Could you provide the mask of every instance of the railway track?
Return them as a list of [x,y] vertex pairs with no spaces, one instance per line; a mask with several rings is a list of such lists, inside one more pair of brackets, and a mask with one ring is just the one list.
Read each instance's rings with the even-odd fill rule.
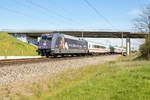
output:
[[51,58],[44,58],[46,57],[40,58],[33,58],[19,59],[14,59],[0,60],[0,67],[2,67],[8,65],[21,64],[37,63],[45,62],[52,61],[58,61],[70,59],[76,59],[88,57],[92,57],[90,56],[85,56],[79,57],[77,56],[73,57],[69,56],[71,57],[65,57]]
[[18,64],[32,63],[35,63],[41,61],[47,61],[49,59],[47,58],[27,58],[29,59],[25,58],[27,59],[10,59],[4,60],[0,60],[0,67],[5,65]]
[[[22,64],[38,63],[39,63],[43,62],[41,63],[52,61],[59,61],[73,59],[78,59],[85,58],[94,57],[96,56],[91,56],[87,55],[89,56],[72,56],[74,57],[70,56],[62,57],[52,58],[54,57],[48,58],[44,58],[46,57],[40,58],[32,58],[20,59],[16,59],[4,60],[0,60],[0,67],[6,66],[7,65]],[[97,55],[100,56],[105,56],[103,55]]]

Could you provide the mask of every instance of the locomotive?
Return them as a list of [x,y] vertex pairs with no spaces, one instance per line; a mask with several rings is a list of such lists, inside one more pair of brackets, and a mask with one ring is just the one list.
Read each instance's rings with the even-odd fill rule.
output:
[[39,42],[38,46],[38,50],[37,50],[39,55],[48,57],[51,56],[55,56],[53,57],[60,55],[62,56],[67,55],[84,55],[88,53],[87,43],[88,42],[84,40],[79,38],[63,34],[57,33],[53,33],[51,34],[42,34],[41,39]]
[[102,54],[121,54],[122,52],[125,53],[125,49],[117,47],[102,45],[102,44],[89,41],[87,41],[83,39],[68,35],[57,33],[52,33],[50,34],[43,34],[42,33],[41,38],[38,44],[38,49],[37,51],[39,55],[48,57],[51,56],[55,57],[59,56],[72,55],[85,55]]

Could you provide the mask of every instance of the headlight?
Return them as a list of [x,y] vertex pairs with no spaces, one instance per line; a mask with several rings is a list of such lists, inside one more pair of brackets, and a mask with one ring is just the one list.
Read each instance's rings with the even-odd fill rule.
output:
[[44,46],[46,46],[46,43],[43,43]]

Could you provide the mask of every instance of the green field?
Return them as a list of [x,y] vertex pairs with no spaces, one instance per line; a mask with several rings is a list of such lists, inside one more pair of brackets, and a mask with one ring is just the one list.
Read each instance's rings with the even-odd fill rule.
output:
[[104,64],[100,64],[83,67],[80,68],[76,70],[71,70],[64,72],[60,73],[54,77],[53,78],[49,78],[46,82],[42,81],[42,83],[34,84],[30,87],[30,91],[31,89],[33,94],[32,96],[25,96],[24,94],[18,93],[16,94],[21,98],[18,100],[149,100],[150,98],[150,62],[145,60],[138,60],[134,61],[132,58],[128,57],[126,58],[122,58],[116,61],[112,61]]
[[33,46],[27,43],[22,42],[19,40],[18,40],[15,38],[4,32],[0,32],[0,56],[35,56],[37,55],[36,51],[36,47]]

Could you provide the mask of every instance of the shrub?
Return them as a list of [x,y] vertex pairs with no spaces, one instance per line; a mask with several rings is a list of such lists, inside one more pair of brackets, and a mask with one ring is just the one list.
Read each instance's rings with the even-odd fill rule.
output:
[[141,56],[146,58],[150,58],[149,54],[150,56],[150,36],[149,39],[146,39],[145,43],[141,45],[139,51],[140,49]]

